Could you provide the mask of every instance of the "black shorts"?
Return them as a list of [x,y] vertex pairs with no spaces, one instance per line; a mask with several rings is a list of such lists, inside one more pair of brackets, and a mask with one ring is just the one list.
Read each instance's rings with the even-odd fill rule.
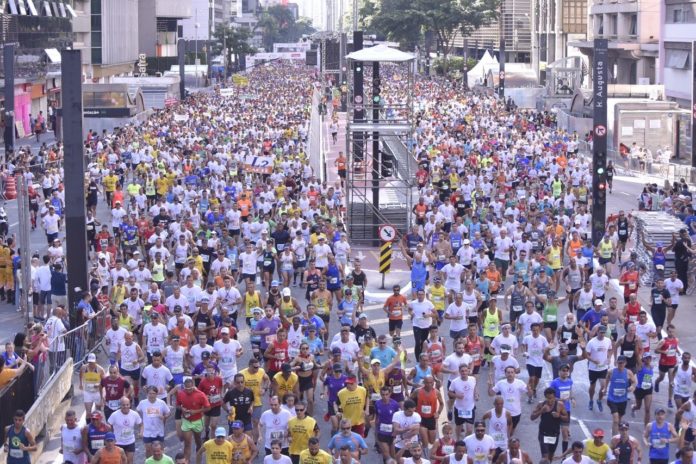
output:
[[163,436],[159,436],[157,437],[143,437],[143,442],[146,444],[154,443],[154,442],[158,441],[162,443],[164,443],[164,438]]
[[436,430],[437,428],[437,421],[435,417],[431,417],[425,418],[421,417],[421,427],[425,428],[428,430]]
[[647,396],[652,395],[653,391],[653,388],[647,389],[636,388],[634,391],[634,395],[636,399],[637,400],[641,400],[645,398]]
[[544,322],[544,327],[545,329],[548,328],[550,329],[555,333],[558,327],[558,323],[556,322]]
[[[538,437],[540,449],[542,455],[551,455],[555,454],[555,452],[558,446],[560,435],[555,435],[555,443],[546,443],[545,437],[541,433]],[[551,436],[547,436],[547,438]]]
[[653,323],[658,327],[662,327],[664,325],[666,317],[666,308],[663,310],[657,310],[651,309],[651,315],[653,319]]
[[394,320],[390,319],[389,321],[388,328],[389,326],[389,331],[392,332],[396,330],[401,330],[403,324],[403,320]]
[[121,448],[127,453],[134,453],[135,451],[135,443],[133,443],[128,445],[124,445],[118,444],[117,446]]
[[345,179],[346,177],[347,171],[344,169],[340,169],[342,170],[338,170],[338,174],[340,178]]
[[597,380],[605,379],[607,374],[607,370],[599,371],[590,370],[588,371],[590,384],[593,384],[597,382]]
[[660,364],[658,366],[659,372],[664,373],[668,373],[673,370],[675,370],[677,366],[676,364],[673,366],[668,366]]
[[621,416],[624,416],[626,411],[627,404],[628,402],[627,401],[619,402],[615,402],[607,400],[607,404],[609,408],[611,413],[614,414],[618,413],[620,417]]
[[255,280],[256,274],[250,274],[242,273],[241,278],[242,276],[242,280],[248,280],[246,279]]
[[176,407],[175,410],[175,420],[182,420],[182,411],[180,407]]
[[649,461],[650,464],[668,464],[669,460],[670,459],[662,459],[650,458]]
[[529,377],[532,377],[541,378],[543,369],[542,367],[534,366],[527,364],[526,367]]
[[304,377],[299,376],[299,390],[302,392],[309,390],[314,388],[313,377],[311,374],[310,376]]
[[221,406],[219,405],[214,407],[213,407],[208,411],[203,414],[207,417],[220,417],[221,413]]
[[516,428],[519,423],[521,419],[521,413],[520,415],[514,416],[511,417],[513,428],[513,429]]
[[139,369],[132,371],[128,371],[119,367],[119,371],[121,376],[126,376],[131,378],[135,381],[139,380],[140,378],[141,373],[140,369]]
[[461,413],[459,409],[455,407],[454,409],[455,415],[455,425],[462,425],[466,423],[471,424],[473,424],[475,420],[476,412],[476,408],[474,407],[472,411],[471,418],[467,418],[461,417]]
[[385,443],[389,445],[393,444],[394,438],[392,435],[385,435],[378,433],[377,436],[377,441],[380,443]]
[[480,370],[481,365],[479,363],[478,365],[474,365],[472,370],[472,374],[474,375],[478,375]]

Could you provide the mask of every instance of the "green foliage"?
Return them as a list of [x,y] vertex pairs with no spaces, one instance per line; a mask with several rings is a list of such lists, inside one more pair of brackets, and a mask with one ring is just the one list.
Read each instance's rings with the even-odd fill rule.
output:
[[365,4],[362,9],[362,15],[370,28],[377,30],[386,35],[391,40],[399,41],[404,47],[411,49],[421,41],[424,31],[433,31],[438,40],[443,57],[443,70],[449,67],[448,60],[457,34],[467,37],[482,26],[489,24],[497,18],[500,0],[366,0]]
[[291,10],[282,5],[273,5],[262,11],[257,24],[257,28],[261,28],[262,32],[262,44],[267,51],[271,51],[274,43],[298,42],[303,35],[315,32],[310,19],[308,18],[300,18],[296,20]]
[[227,48],[227,63],[231,63],[234,56],[234,63],[239,63],[241,55],[246,55],[256,53],[256,48],[250,45],[249,41],[252,35],[251,31],[246,28],[235,27],[222,25],[219,25],[214,32],[214,36],[216,40],[213,46],[213,52],[217,55],[222,54]]

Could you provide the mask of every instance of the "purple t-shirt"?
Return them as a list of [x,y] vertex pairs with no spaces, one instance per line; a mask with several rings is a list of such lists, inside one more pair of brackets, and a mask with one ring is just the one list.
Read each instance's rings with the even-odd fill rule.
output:
[[261,339],[260,346],[263,351],[269,346],[268,339],[269,336],[274,336],[277,332],[281,324],[280,319],[274,316],[273,318],[269,319],[265,317],[257,322],[255,330],[258,331],[263,331],[266,327],[270,331],[264,335],[261,335]]
[[328,386],[328,399],[329,403],[335,403],[337,400],[337,395],[339,391],[345,387],[346,376],[342,374],[341,376],[337,378],[333,375],[329,375],[324,379],[324,384]]
[[[373,403],[375,407],[377,418],[377,426],[378,434],[392,436],[391,432],[386,430],[391,430],[391,426],[393,421],[393,417],[394,413],[400,410],[398,402],[390,398],[389,402],[385,403],[381,399]],[[387,428],[383,430],[380,424],[385,424]]]

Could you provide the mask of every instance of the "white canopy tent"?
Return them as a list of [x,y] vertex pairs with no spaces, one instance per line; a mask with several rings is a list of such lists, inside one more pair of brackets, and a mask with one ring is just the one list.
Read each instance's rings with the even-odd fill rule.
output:
[[350,60],[366,62],[405,62],[414,60],[415,56],[411,53],[403,52],[397,49],[391,48],[384,44],[380,44],[375,46],[358,50],[347,55],[346,58]]
[[481,84],[490,71],[495,76],[497,76],[499,71],[500,66],[497,58],[492,56],[487,50],[481,59],[472,69],[468,71],[467,77],[468,85],[470,88],[477,84]]

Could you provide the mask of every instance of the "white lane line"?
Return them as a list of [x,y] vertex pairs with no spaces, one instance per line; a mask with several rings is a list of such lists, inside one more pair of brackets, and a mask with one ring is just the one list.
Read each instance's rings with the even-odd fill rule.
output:
[[591,435],[590,431],[582,419],[577,419],[577,421],[583,433],[586,437],[587,439],[591,438],[592,435]]

